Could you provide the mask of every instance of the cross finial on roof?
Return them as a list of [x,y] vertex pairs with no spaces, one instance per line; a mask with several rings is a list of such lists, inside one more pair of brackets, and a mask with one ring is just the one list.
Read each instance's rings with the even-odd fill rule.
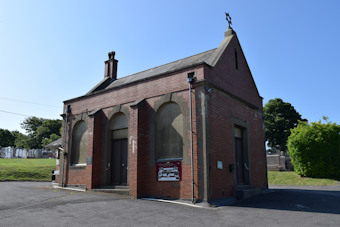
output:
[[232,24],[230,14],[229,16],[229,12],[224,14],[226,14],[226,19],[228,23],[229,28],[231,28],[230,24],[231,25]]

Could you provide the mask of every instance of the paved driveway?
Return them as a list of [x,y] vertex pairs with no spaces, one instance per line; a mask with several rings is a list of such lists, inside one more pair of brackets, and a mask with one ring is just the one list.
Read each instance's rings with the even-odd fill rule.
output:
[[50,183],[28,182],[0,182],[0,226],[104,226],[340,226],[340,186],[322,187],[297,187],[293,188],[273,187],[266,193],[232,205],[213,208],[203,208],[159,202],[133,199],[128,197],[113,194],[86,192],[78,192],[56,189],[52,189]]

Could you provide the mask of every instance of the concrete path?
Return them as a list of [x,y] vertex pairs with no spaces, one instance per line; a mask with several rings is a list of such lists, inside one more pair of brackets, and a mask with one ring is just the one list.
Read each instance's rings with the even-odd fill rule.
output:
[[201,208],[169,203],[133,199],[129,197],[113,194],[86,192],[78,192],[51,188],[51,183],[27,182],[0,182],[0,226],[101,226],[232,226],[340,226],[340,186],[320,187],[285,187],[273,186],[265,193],[241,202],[237,202],[232,205],[213,208]]

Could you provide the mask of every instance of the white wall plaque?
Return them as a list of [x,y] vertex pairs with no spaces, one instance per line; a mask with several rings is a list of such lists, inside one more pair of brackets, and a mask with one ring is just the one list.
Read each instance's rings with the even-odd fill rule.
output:
[[223,162],[221,161],[217,161],[217,168],[219,169],[223,169]]

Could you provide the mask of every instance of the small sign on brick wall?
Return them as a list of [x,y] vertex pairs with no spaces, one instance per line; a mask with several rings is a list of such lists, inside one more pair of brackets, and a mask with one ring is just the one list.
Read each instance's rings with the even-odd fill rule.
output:
[[223,162],[221,161],[217,161],[217,168],[219,169],[223,169]]
[[173,162],[162,162],[156,163],[156,171],[157,181],[180,181],[181,179],[181,162],[179,161],[175,161]]

